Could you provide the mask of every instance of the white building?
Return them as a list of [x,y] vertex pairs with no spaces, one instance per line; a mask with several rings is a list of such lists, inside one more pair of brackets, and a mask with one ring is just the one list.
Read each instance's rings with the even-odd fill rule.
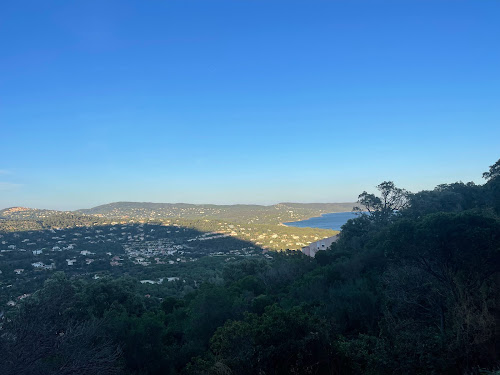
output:
[[329,237],[313,242],[308,245],[304,247],[303,247],[301,251],[305,254],[309,256],[314,257],[318,251],[325,250],[330,247],[332,243],[336,242],[338,238],[338,235],[330,237]]

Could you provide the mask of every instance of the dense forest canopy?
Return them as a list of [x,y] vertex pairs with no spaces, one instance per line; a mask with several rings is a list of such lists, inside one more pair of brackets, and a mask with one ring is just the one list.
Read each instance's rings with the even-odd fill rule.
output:
[[3,374],[283,374],[494,374],[500,359],[500,186],[499,159],[484,175],[485,185],[459,182],[437,186],[434,190],[411,194],[387,181],[378,186],[379,194],[361,193],[359,203],[370,208],[369,212],[347,222],[342,229],[339,240],[326,251],[321,251],[312,259],[292,250],[275,254],[273,260],[249,259],[225,265],[221,279],[203,284],[183,296],[155,299],[141,294],[138,284],[129,278],[86,281],[57,273],[3,321],[0,339],[0,362]]

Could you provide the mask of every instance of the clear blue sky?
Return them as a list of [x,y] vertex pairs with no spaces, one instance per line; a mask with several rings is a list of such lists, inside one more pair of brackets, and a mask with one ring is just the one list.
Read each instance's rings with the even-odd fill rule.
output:
[[412,191],[432,188],[438,184],[461,180],[482,183],[481,174],[500,157],[500,0],[446,1],[267,0],[33,1],[16,0],[1,3],[0,14],[0,208],[19,205],[42,208],[78,209],[119,200],[206,203],[275,203],[280,201],[317,202],[355,201],[358,194],[387,179]]

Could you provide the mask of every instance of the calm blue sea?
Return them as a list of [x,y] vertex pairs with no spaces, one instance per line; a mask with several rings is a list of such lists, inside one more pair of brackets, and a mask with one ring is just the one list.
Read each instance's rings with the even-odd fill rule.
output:
[[340,213],[332,213],[324,214],[319,217],[315,217],[302,221],[283,223],[288,226],[299,227],[306,227],[326,229],[340,230],[342,225],[346,223],[350,219],[356,217],[356,214],[352,212],[344,212]]

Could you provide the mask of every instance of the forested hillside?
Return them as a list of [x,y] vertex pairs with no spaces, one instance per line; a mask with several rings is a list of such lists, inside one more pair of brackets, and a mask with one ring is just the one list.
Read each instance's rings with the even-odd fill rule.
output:
[[369,211],[344,225],[338,241],[312,258],[290,251],[274,254],[273,260],[247,259],[226,265],[219,279],[207,282],[177,298],[156,299],[141,292],[138,285],[128,278],[88,281],[67,278],[63,273],[55,274],[42,289],[28,298],[2,322],[0,341],[0,363],[4,374],[244,374],[493,374],[498,368],[500,357],[500,159],[484,175],[485,185],[460,182],[438,186],[433,190],[411,194],[389,182],[380,183],[376,194],[362,192],[360,201]]
[[0,232],[30,231],[57,228],[62,228],[87,227],[104,224],[107,221],[102,218],[89,215],[83,215],[70,212],[50,211],[50,214],[38,215],[37,210],[30,209],[30,215],[14,216],[7,215],[3,217],[0,216]]
[[174,204],[168,203],[133,202],[116,202],[87,209],[78,210],[77,213],[96,215],[104,217],[118,218],[129,217],[143,219],[181,218],[186,219],[214,219],[230,221],[235,223],[276,225],[284,222],[297,221],[320,215],[324,213],[343,212],[350,212],[356,203],[313,203],[309,204],[299,203],[281,203],[269,206],[257,205],[212,205],[208,204],[202,205],[179,203]]

